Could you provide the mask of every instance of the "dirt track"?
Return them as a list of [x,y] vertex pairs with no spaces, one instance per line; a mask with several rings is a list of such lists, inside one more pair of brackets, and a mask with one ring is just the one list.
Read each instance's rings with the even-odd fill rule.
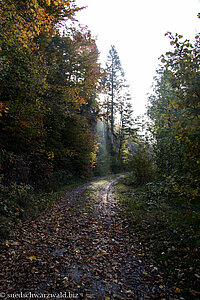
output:
[[53,299],[58,299],[58,296],[67,299],[172,299],[169,295],[168,289],[157,269],[149,260],[142,251],[142,246],[131,231],[116,199],[114,191],[114,184],[119,178],[112,179],[104,179],[83,185],[68,193],[44,215],[36,220],[26,222],[12,234],[5,244],[0,258],[1,268],[1,291],[4,299],[8,299],[10,294],[22,293],[22,297],[27,294],[26,299],[34,299],[33,294],[40,295],[34,298]]

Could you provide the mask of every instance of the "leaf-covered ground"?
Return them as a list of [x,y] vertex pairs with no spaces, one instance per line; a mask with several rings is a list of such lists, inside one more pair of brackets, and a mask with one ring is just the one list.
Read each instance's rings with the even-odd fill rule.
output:
[[59,297],[83,299],[179,299],[170,290],[163,275],[143,251],[143,246],[132,230],[130,231],[129,225],[116,199],[114,191],[114,185],[118,178],[113,179],[102,179],[93,183],[80,186],[69,192],[55,204],[44,214],[36,219],[25,222],[18,227],[3,244],[0,257],[1,273],[1,297],[7,299],[13,294],[18,294],[18,299],[26,296],[30,298],[57,299]]
[[200,261],[199,250],[200,234],[199,227],[200,215],[199,206],[188,203],[178,201],[172,198],[167,198],[160,183],[153,182],[142,186],[137,186],[129,183],[131,178],[127,177],[118,181],[115,188],[122,207],[132,229],[142,244],[146,255],[151,257],[165,274],[169,284],[173,287],[173,291],[179,296],[179,299],[199,299],[200,293]]

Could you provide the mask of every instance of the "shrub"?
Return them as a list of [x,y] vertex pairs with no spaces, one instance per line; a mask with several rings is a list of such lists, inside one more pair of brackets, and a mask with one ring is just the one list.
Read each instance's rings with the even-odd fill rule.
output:
[[14,184],[7,186],[0,184],[0,198],[2,199],[0,203],[0,237],[5,237],[8,233],[9,232],[11,227],[20,219],[25,216],[27,211],[33,209],[34,207],[34,202],[32,194],[33,189],[32,186],[24,184],[18,184],[14,183]]
[[146,149],[144,145],[139,145],[141,146],[138,146],[133,155],[131,162],[131,166],[133,182],[138,185],[142,185],[149,182],[153,180],[155,176],[155,171],[156,169],[154,161],[153,156],[150,151]]
[[61,186],[66,185],[72,182],[74,178],[72,173],[69,171],[64,170],[61,170],[54,172],[53,179],[53,188],[56,189]]
[[2,172],[2,177],[1,181],[5,183],[7,185],[9,185],[15,182],[17,183],[21,183],[22,182],[27,184],[28,182],[30,171],[30,165],[27,161],[23,155],[15,155],[14,153],[6,151],[1,151],[0,156],[0,168]]

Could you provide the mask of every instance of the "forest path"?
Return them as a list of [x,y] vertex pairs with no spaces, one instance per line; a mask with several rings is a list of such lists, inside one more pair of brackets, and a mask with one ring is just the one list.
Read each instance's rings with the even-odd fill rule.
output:
[[19,294],[18,299],[23,299],[27,295],[26,300],[41,297],[45,299],[56,299],[60,298],[69,299],[102,299],[106,300],[113,299],[174,299],[169,294],[168,289],[164,282],[161,274],[145,255],[140,242],[130,229],[127,221],[116,199],[114,188],[115,183],[120,177],[112,179],[103,179],[80,186],[69,192],[58,202],[53,205],[44,215],[35,220],[24,222],[22,226],[17,229],[4,244],[2,253],[0,257],[1,271],[1,284],[0,297],[6,299],[10,298],[10,294]]

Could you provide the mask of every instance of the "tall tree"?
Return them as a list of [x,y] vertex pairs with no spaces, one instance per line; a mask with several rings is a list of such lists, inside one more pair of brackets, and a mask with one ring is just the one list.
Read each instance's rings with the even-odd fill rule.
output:
[[[93,129],[99,110],[96,96],[100,74],[98,60],[98,52],[95,41],[88,30],[81,28],[65,28],[65,32],[61,34],[57,29],[64,19],[72,18],[77,9],[73,1],[62,0],[56,1],[16,1],[2,0],[0,4],[0,13],[2,17],[0,27],[2,33],[0,41],[0,66],[1,70],[0,85],[1,98],[0,107],[0,161],[4,184],[15,182],[27,182],[35,186],[45,186],[52,182],[53,172],[69,172],[76,174],[87,173],[93,165],[95,159],[96,139]],[[21,169],[26,170],[26,175],[20,176],[16,175]],[[1,29],[5,22],[5,32]]]
[[34,38],[38,36],[41,32],[52,36],[56,31],[60,23],[64,20],[73,18],[75,14],[79,9],[75,4],[74,0],[17,0],[13,1],[7,0],[2,0],[0,3],[0,20],[1,42],[4,40],[11,43],[16,40],[21,42],[25,47],[29,47],[34,45]]
[[111,46],[111,48],[108,55],[106,63],[106,68],[107,72],[104,81],[106,86],[108,90],[108,111],[110,119],[111,133],[111,145],[113,148],[114,127],[114,117],[117,109],[117,105],[120,98],[120,94],[124,84],[124,72],[122,68],[120,60],[116,48],[115,50],[115,46]]
[[118,158],[122,165],[123,161],[124,151],[126,149],[126,145],[127,141],[133,139],[136,134],[136,129],[134,129],[134,120],[132,116],[133,112],[131,100],[132,100],[130,93],[126,91],[123,97],[121,97],[118,104],[119,122],[118,127],[116,132],[117,138]]
[[200,155],[199,151],[200,147],[200,137],[199,133],[200,125],[200,78],[199,67],[200,63],[199,52],[199,33],[195,38],[195,43],[191,44],[188,40],[182,40],[182,36],[177,34],[174,36],[169,32],[170,44],[175,48],[162,57],[163,67],[160,73],[155,86],[155,94],[150,97],[149,114],[154,123],[153,134],[156,142],[155,146],[160,173],[171,181],[174,192],[180,191],[180,197],[185,198],[189,201],[196,200],[200,192],[199,186],[200,166]]
[[104,109],[106,110],[107,118],[107,149],[111,156],[111,169],[116,171],[121,169],[123,164],[123,159],[122,159],[125,148],[125,144],[128,138],[132,135],[133,131],[133,126],[131,98],[129,91],[129,86],[126,81],[124,72],[117,52],[114,46],[112,45],[107,58],[106,65],[106,72],[103,83],[105,88],[105,92],[106,94],[104,104]]

